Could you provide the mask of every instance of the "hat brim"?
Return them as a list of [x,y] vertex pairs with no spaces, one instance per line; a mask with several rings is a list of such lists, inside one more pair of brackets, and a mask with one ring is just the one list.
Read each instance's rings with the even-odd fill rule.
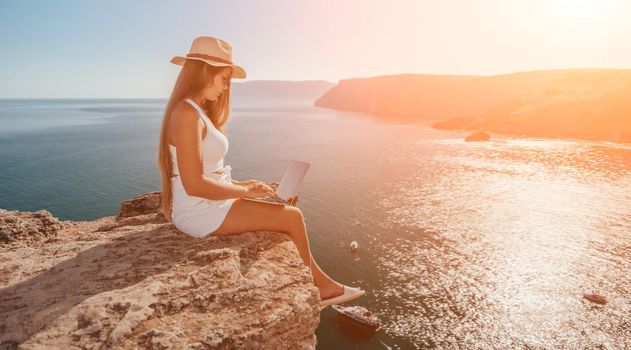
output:
[[231,66],[233,69],[232,78],[246,78],[246,72],[241,66],[233,64],[217,62],[210,60],[194,57],[174,56],[170,62],[179,65],[184,65],[185,60],[196,60],[201,61],[214,66],[220,67]]

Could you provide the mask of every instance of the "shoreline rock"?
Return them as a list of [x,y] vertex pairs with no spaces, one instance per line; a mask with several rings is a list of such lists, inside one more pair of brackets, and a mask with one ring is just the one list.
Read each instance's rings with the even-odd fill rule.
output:
[[464,138],[465,141],[489,141],[490,139],[490,134],[487,133],[483,131],[477,131],[472,133]]
[[8,239],[0,243],[0,282],[0,348],[135,348],[165,349],[170,348],[281,348],[314,349],[316,342],[315,331],[319,323],[318,291],[290,239],[282,233],[261,231],[222,237],[193,238],[179,231],[157,212],[159,191],[141,195],[122,204],[120,215],[80,222],[60,221],[45,211],[34,213],[0,210],[0,228]]

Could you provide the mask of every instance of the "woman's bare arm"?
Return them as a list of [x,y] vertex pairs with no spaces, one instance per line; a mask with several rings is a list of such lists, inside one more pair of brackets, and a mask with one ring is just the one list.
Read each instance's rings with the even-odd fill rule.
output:
[[248,183],[245,181],[240,181],[232,179],[231,182],[232,180],[232,184],[239,185],[243,186],[244,185]]
[[192,196],[196,196],[214,200],[219,200],[242,197],[247,192],[247,188],[241,185],[221,183],[203,175],[203,168],[201,144],[202,137],[205,126],[198,113],[193,107],[184,102],[180,102],[174,109],[170,118],[171,129],[173,133],[177,156],[178,170],[186,193]]

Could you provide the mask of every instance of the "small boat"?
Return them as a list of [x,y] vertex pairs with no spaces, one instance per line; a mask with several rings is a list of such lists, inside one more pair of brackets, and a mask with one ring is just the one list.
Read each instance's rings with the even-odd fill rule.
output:
[[341,315],[354,321],[371,330],[376,331],[380,330],[380,322],[378,318],[371,312],[364,307],[358,306],[351,306],[345,307],[341,305],[332,305],[332,308]]

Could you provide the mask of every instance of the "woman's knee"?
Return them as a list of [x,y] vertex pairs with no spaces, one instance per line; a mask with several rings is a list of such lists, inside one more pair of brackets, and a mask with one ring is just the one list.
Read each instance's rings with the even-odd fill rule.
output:
[[303,214],[301,209],[295,206],[286,206],[285,205],[284,210],[288,211],[292,213],[292,215],[297,215],[295,216],[303,218]]
[[292,206],[286,206],[284,209],[286,213],[288,219],[288,223],[293,227],[291,228],[299,227],[303,227],[304,225],[304,216],[302,212],[298,207]]

